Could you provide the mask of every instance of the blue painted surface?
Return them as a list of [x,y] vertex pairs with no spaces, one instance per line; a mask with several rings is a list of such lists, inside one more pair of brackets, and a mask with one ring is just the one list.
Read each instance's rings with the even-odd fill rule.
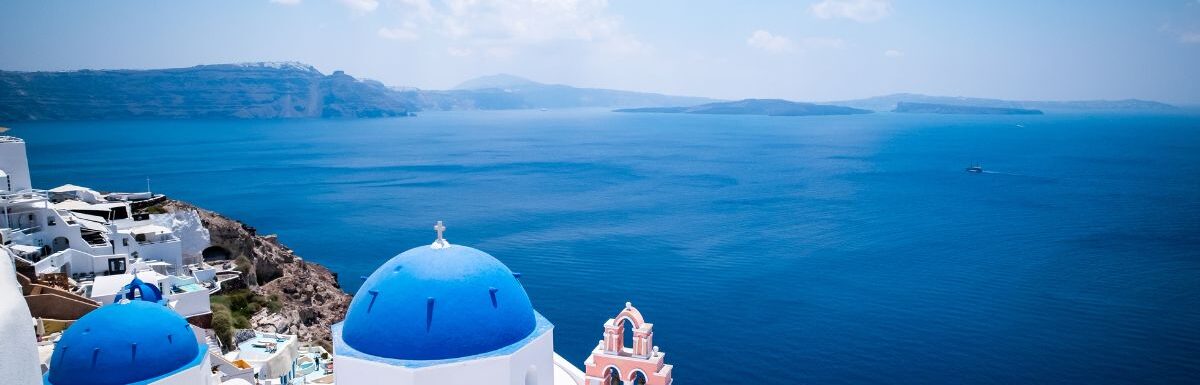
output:
[[50,385],[116,385],[149,383],[202,363],[206,350],[201,348],[185,319],[163,305],[144,301],[134,301],[129,303],[105,305],[87,314],[68,327],[55,347],[44,383]]
[[156,286],[145,283],[135,276],[130,283],[123,287],[122,291],[125,295],[115,297],[114,302],[120,301],[122,298],[130,300],[138,299],[139,300],[157,303],[161,302],[163,298],[161,290]]
[[[400,251],[434,241],[433,221],[446,220],[448,240],[486,250],[516,271],[538,311],[554,322],[556,350],[579,365],[601,337],[603,323],[630,299],[655,326],[655,340],[675,367],[677,383],[962,384],[1194,384],[1200,372],[1200,223],[1200,116],[1188,115],[1050,114],[1039,117],[959,116],[879,114],[848,117],[774,117],[620,114],[597,111],[423,113],[415,119],[286,121],[5,123],[28,142],[34,186],[50,188],[68,182],[116,192],[142,190],[148,175],[154,189],[236,218],[279,238],[307,260],[330,266],[352,294],[366,276]],[[977,161],[990,173],[970,174],[962,170]]]
[[[499,349],[521,340],[530,335],[536,325],[535,314],[525,290],[503,263],[481,251],[462,244],[438,249],[428,246],[421,246],[405,251],[383,264],[365,281],[352,300],[344,322],[343,339],[348,345],[361,352],[380,357],[410,360],[437,360],[471,356]],[[496,289],[494,303],[491,289]]]

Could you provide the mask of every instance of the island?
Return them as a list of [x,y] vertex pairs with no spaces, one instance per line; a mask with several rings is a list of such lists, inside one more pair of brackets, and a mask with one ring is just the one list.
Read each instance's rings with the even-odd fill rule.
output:
[[796,102],[779,99],[746,99],[738,101],[709,103],[688,107],[657,107],[622,109],[613,110],[617,112],[638,113],[675,113],[698,114],[742,115],[795,116],[845,115],[868,114],[873,111],[849,107]]
[[893,112],[900,113],[921,113],[944,114],[965,114],[988,115],[1042,115],[1043,111],[1034,109],[995,107],[975,106],[944,104],[905,102],[899,102]]

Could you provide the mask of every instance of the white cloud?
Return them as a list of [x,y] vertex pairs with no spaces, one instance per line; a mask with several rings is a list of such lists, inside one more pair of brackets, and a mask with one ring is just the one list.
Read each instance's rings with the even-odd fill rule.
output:
[[901,51],[893,49],[889,49],[884,52],[884,56],[888,57],[892,57],[892,58],[904,56],[904,53]]
[[824,0],[819,3],[813,4],[810,8],[814,16],[823,19],[843,18],[865,23],[877,21],[890,15],[892,8],[890,0]]
[[817,48],[840,49],[844,47],[845,43],[843,39],[830,37],[808,37],[801,39],[801,47],[813,49]]
[[845,43],[843,39],[831,37],[807,37],[801,38],[795,41],[784,36],[774,34],[765,30],[756,30],[746,41],[747,45],[773,54],[782,53],[786,53],[811,49],[840,49],[844,47]]
[[302,0],[269,0],[270,3],[285,5],[295,5],[300,4]]
[[472,55],[472,50],[467,48],[447,47],[447,53],[453,56],[460,57],[464,57]]
[[[390,27],[386,32],[381,29],[379,35],[388,38],[400,37],[407,38],[411,34],[439,34],[450,40],[455,46],[458,53],[469,51],[496,57],[510,57],[524,48],[568,41],[587,43],[587,47],[615,54],[629,54],[649,51],[649,47],[621,28],[621,19],[609,12],[607,0],[512,0],[492,1],[470,0],[443,0],[439,3],[428,0],[388,0],[388,11],[395,10],[398,21],[406,26],[402,32]],[[361,0],[342,0],[356,2]]]
[[378,35],[384,38],[396,40],[409,41],[419,40],[420,36],[411,25],[406,25],[406,26],[395,28],[387,28],[385,27],[381,28],[377,31]]
[[355,11],[360,12],[367,13],[375,11],[379,5],[379,0],[341,0],[341,3]]
[[785,37],[773,34],[764,30],[756,30],[747,40],[747,44],[752,47],[772,53],[782,53],[794,51],[795,47],[791,40]]
[[1179,41],[1183,43],[1190,44],[1200,44],[1200,32],[1184,32],[1179,37]]

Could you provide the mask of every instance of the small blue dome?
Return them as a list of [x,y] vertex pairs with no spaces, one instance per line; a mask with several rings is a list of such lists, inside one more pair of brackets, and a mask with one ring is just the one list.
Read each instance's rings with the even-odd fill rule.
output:
[[140,383],[159,378],[201,363],[205,352],[200,346],[186,320],[175,312],[160,304],[142,301],[134,301],[129,303],[106,305],[90,312],[72,324],[64,333],[54,349],[45,383],[52,385],[111,385]]
[[[133,280],[122,289],[124,298],[130,300],[139,299],[145,301],[158,303],[162,300],[162,292],[157,286],[148,284],[141,280],[135,276]],[[120,300],[123,296],[118,296],[113,299],[115,303]]]
[[342,338],[346,344],[362,353],[380,357],[410,360],[435,360],[466,357],[496,350],[520,341],[532,333],[536,324],[535,313],[526,292],[507,267],[495,258],[477,249],[459,245],[452,245],[442,248],[423,246],[406,251],[386,262],[367,279],[352,300],[343,325]]

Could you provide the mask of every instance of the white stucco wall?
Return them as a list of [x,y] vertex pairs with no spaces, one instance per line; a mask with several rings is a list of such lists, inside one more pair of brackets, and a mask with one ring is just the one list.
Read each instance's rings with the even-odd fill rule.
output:
[[31,315],[16,278],[11,256],[4,249],[0,249],[0,341],[3,341],[3,347],[0,351],[0,373],[3,373],[3,384],[28,385],[41,384],[41,373],[37,347],[37,342]]
[[192,209],[165,214],[151,214],[151,223],[168,228],[181,240],[181,253],[184,260],[202,261],[202,253],[204,249],[210,246],[210,233],[203,225],[198,213]]
[[[7,185],[11,185],[11,191],[20,191],[32,188],[25,145],[24,141],[14,140],[8,140],[12,137],[0,137],[0,170],[4,170],[9,179]],[[1,190],[8,186],[0,186]]]
[[[340,385],[373,385],[377,384],[412,385],[553,385],[553,331],[547,331],[521,348],[508,355],[483,358],[475,360],[414,368],[388,365],[383,363],[347,356],[334,356],[336,383]],[[527,382],[527,376],[532,376],[532,381]]]
[[[168,377],[152,382],[153,385],[214,385],[213,377],[211,371],[210,359],[206,353],[202,362],[194,367],[178,372]],[[206,348],[202,344],[201,349]]]

